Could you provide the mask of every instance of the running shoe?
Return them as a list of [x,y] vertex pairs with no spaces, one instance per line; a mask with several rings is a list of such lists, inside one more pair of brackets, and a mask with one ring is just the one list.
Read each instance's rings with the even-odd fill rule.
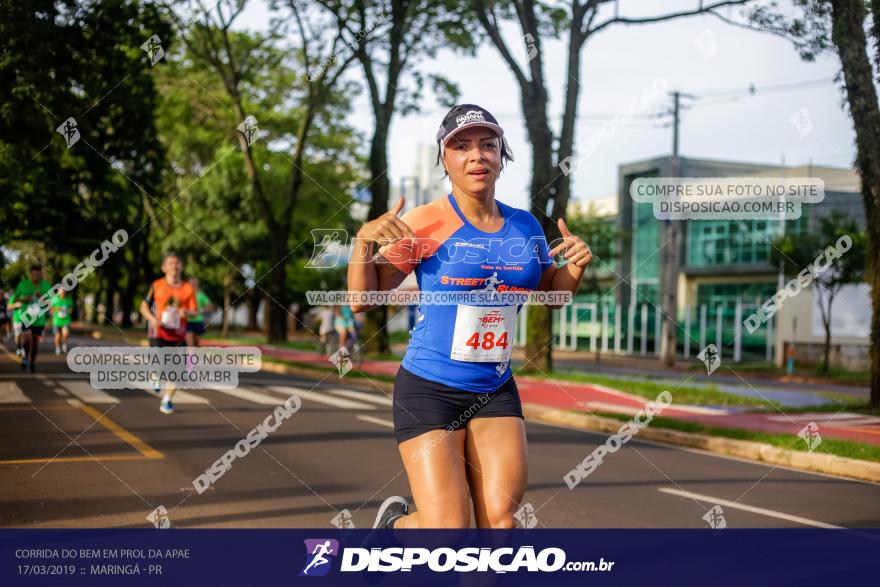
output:
[[392,496],[385,500],[380,507],[373,528],[376,529],[392,529],[395,520],[408,514],[409,509],[408,504],[405,498],[398,496]]
[[[394,540],[391,532],[395,520],[407,514],[409,510],[407,501],[403,497],[393,496],[385,500],[380,507],[372,530],[367,536],[361,547],[367,549],[392,547]],[[366,582],[372,584],[378,584],[384,577],[384,573],[376,571],[369,571],[365,570],[360,573]]]
[[61,354],[61,352],[62,352],[60,347],[55,347],[55,354],[56,356]]
[[172,414],[174,411],[174,404],[167,398],[162,400],[159,408],[162,413],[167,414]]
[[62,343],[62,348],[61,346],[62,352],[66,354],[68,351],[68,346],[66,343]]

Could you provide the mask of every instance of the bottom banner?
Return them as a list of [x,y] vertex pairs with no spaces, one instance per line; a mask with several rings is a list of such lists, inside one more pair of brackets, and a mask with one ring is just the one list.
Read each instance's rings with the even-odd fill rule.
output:
[[1,529],[0,534],[0,586],[141,585],[307,585],[421,585],[630,585],[645,581],[663,585],[780,585],[822,581],[865,581],[876,585],[880,567],[880,530],[763,529],[759,530],[440,530],[377,532],[365,530],[312,529],[218,530],[173,529],[157,530],[37,530]]

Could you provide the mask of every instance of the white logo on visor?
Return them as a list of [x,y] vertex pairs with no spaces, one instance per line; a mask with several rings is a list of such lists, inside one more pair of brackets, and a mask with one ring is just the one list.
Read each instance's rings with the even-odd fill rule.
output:
[[467,123],[480,121],[485,122],[485,119],[481,111],[470,110],[465,114],[457,117],[456,120],[457,126],[461,126]]

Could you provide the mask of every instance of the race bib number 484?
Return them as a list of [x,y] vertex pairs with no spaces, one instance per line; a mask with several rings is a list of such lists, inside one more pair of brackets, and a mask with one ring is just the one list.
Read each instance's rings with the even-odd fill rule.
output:
[[517,306],[505,306],[495,307],[458,305],[450,358],[461,361],[474,362],[502,362],[509,361],[515,332],[517,312]]

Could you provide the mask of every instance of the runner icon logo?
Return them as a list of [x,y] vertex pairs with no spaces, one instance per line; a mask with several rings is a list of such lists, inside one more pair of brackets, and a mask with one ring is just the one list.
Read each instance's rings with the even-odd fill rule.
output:
[[340,529],[354,529],[355,527],[351,513],[348,509],[342,509],[337,515],[332,518],[331,523],[335,526]]
[[327,575],[339,551],[339,544],[337,540],[331,539],[304,539],[307,556],[305,565],[299,576],[307,576],[311,577]]
[[252,146],[255,141],[260,137],[259,132],[258,123],[256,119],[253,115],[249,115],[235,128],[243,135],[248,146]]
[[809,451],[811,452],[821,444],[822,440],[818,425],[813,421],[811,421],[803,428],[798,432],[798,436],[802,438],[805,442]]
[[348,349],[343,346],[335,353],[330,356],[329,360],[338,370],[340,379],[351,370],[352,366]]
[[702,519],[706,521],[711,528],[717,530],[725,529],[727,525],[726,519],[724,518],[723,511],[720,505],[715,505],[703,515]]
[[721,364],[721,359],[720,354],[717,348],[714,344],[708,344],[697,356],[697,358],[704,362],[707,369],[707,374],[711,375]]
[[69,117],[60,125],[56,128],[56,132],[62,136],[68,149],[76,143],[81,137],[76,120],[73,117]]
[[518,523],[520,528],[528,529],[533,528],[539,523],[535,514],[535,510],[531,503],[527,502],[522,505],[517,511],[514,516]]
[[154,34],[147,39],[140,47],[145,52],[149,58],[151,67],[161,60],[162,60],[165,54],[160,38]]
[[163,505],[160,505],[152,511],[146,518],[149,521],[158,529],[167,529],[172,525],[167,515],[168,513],[166,509]]

